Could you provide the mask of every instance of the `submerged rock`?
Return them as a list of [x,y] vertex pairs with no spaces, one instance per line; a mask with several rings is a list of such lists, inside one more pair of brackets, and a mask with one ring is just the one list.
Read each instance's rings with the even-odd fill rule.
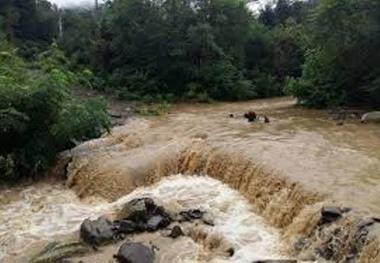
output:
[[342,217],[343,213],[349,212],[352,209],[348,208],[341,208],[333,206],[326,206],[322,208],[321,213],[320,225],[326,224],[327,223],[331,223],[337,220]]
[[250,111],[246,113],[245,112],[244,116],[247,120],[248,119],[249,122],[254,122],[256,120],[257,116],[257,115],[254,111]]
[[99,219],[93,220],[88,219],[84,220],[80,227],[80,236],[83,241],[91,245],[96,246],[111,242],[115,239],[115,235],[114,226],[108,219],[104,217],[100,217]]
[[179,214],[179,221],[191,221],[195,219],[201,219],[205,213],[205,212],[198,209],[189,209],[191,210],[181,211]]
[[372,111],[374,112],[369,112],[364,114],[363,116],[362,114],[361,121],[362,123],[375,122],[380,122],[380,111]]
[[156,230],[161,229],[167,227],[171,222],[171,220],[167,217],[160,215],[154,215],[148,219],[146,226],[147,231],[153,232],[154,231],[158,231]]
[[172,238],[175,239],[179,237],[179,236],[183,236],[184,234],[182,230],[179,226],[174,226],[171,232],[171,233],[167,236]]
[[153,250],[147,246],[144,245],[140,243],[125,242],[119,249],[117,254],[113,257],[116,258],[119,263],[153,263],[155,258],[155,255]]
[[89,247],[88,247],[83,244],[79,242],[72,242],[66,243],[52,242],[46,246],[43,250],[33,257],[30,261],[30,263],[54,263],[59,262],[65,258],[75,256],[79,256],[89,252],[90,251]]

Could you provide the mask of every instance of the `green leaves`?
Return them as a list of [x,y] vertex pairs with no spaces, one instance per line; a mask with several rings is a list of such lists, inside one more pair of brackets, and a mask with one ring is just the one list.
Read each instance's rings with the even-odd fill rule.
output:
[[93,99],[86,101],[77,101],[70,96],[69,89],[70,85],[74,84],[78,78],[75,74],[67,69],[69,65],[61,63],[67,60],[54,45],[50,50],[39,56],[38,62],[32,65],[24,62],[11,51],[0,51],[0,142],[1,146],[0,153],[0,181],[18,178],[27,174],[36,176],[46,168],[56,153],[74,145],[73,141],[80,141],[98,136],[103,132],[109,130],[110,124],[106,110],[105,102],[100,99]]

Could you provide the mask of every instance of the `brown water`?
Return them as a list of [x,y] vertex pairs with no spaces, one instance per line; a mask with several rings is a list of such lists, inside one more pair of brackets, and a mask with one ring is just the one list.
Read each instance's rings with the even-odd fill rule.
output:
[[[287,245],[301,236],[309,236],[313,244],[310,248],[296,254],[307,257],[309,251],[329,240],[334,229],[317,234],[315,230],[318,218],[318,212],[322,204],[334,202],[350,206],[365,213],[380,214],[380,194],[379,190],[380,178],[380,128],[374,124],[361,125],[358,121],[353,120],[338,127],[325,112],[296,108],[293,100],[287,98],[240,103],[203,105],[176,105],[169,114],[161,117],[132,119],[124,126],[114,128],[113,133],[100,139],[85,143],[72,151],[73,159],[68,168],[68,185],[81,197],[100,197],[117,203],[143,191],[147,185],[155,183],[148,193],[153,194],[163,183],[165,191],[155,196],[165,202],[169,196],[172,201],[183,199],[181,203],[200,204],[215,199],[215,189],[228,194],[224,195],[226,205],[235,203],[237,196],[224,185],[211,186],[208,177],[200,178],[196,189],[192,188],[192,182],[184,176],[176,180],[162,181],[164,177],[175,174],[194,175],[207,175],[218,180],[235,189],[251,203],[238,213],[252,219],[244,232],[231,221],[226,227],[230,232],[221,236],[236,236],[239,241],[248,229],[260,229],[259,234],[250,237],[261,239],[233,243],[243,251],[248,246],[258,246],[265,250],[272,251],[268,256],[281,256],[280,249],[283,245],[278,237],[279,233],[268,226],[272,225],[279,229]],[[16,223],[11,223],[0,229],[0,243],[13,249],[20,248],[20,237],[38,240],[38,236],[45,238],[50,236],[37,230],[49,225],[49,221],[38,216],[39,206],[50,208],[55,223],[48,228],[51,235],[67,233],[76,229],[83,218],[104,213],[113,207],[101,201],[81,202],[71,191],[60,187],[57,192],[46,193],[42,190],[34,193],[31,198],[21,198],[0,206],[3,223],[14,211],[18,211],[12,218]],[[360,262],[380,262],[380,250],[378,243],[371,239],[360,258]],[[271,120],[270,124],[249,123],[241,116],[250,109],[268,116]],[[343,222],[344,233],[343,242],[349,244],[353,235],[351,230],[355,217]],[[190,262],[188,256],[194,254],[199,244],[191,245],[186,240],[188,249],[183,251],[184,257],[177,261]],[[262,255],[241,252],[236,262],[247,262]],[[177,195],[178,186],[185,181],[190,186],[181,195]],[[21,220],[24,210],[33,211],[24,225]],[[335,261],[340,260],[349,246],[339,249]],[[215,204],[215,214],[221,216],[224,209]],[[10,230],[19,228],[23,229],[13,238]],[[46,196],[57,196],[50,199],[40,198]],[[64,209],[66,205],[76,209]],[[30,202],[34,198],[42,201]],[[164,257],[175,257],[170,253]],[[228,117],[231,112],[235,118]],[[2,253],[9,254],[9,249]]]

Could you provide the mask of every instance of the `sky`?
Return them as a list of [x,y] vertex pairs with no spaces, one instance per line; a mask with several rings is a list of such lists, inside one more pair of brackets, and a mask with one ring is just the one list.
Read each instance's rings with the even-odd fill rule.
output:
[[[93,4],[94,2],[94,0],[48,0],[51,2],[56,4],[60,7],[74,6],[89,5]],[[257,3],[251,3],[250,6],[254,8],[252,9],[257,9],[255,8],[265,5],[263,4],[269,1],[267,0],[258,0]],[[103,1],[101,0],[99,0],[99,3]]]
[[[56,4],[60,7],[74,6],[89,5],[94,3],[96,1],[92,0],[48,0],[51,2]],[[103,1],[101,0],[99,0],[99,3]]]

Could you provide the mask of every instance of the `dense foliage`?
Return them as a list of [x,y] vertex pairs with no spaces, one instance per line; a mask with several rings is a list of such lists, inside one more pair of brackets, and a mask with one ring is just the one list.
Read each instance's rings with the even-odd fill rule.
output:
[[306,61],[303,67],[302,77],[298,79],[290,79],[287,88],[290,93],[295,95],[306,105],[317,107],[335,106],[344,104],[380,107],[380,1],[376,0],[322,0],[310,14],[309,34],[310,43],[306,52]]
[[0,168],[0,181],[12,181],[27,175],[35,177],[47,167],[57,152],[72,147],[74,142],[98,136],[109,127],[108,117],[105,110],[104,102],[98,99],[92,99],[85,102],[74,100],[69,93],[68,86],[78,80],[77,76],[68,70],[64,56],[54,45],[48,50],[38,56],[36,64],[27,63],[15,54],[11,47],[3,43],[0,48]]

